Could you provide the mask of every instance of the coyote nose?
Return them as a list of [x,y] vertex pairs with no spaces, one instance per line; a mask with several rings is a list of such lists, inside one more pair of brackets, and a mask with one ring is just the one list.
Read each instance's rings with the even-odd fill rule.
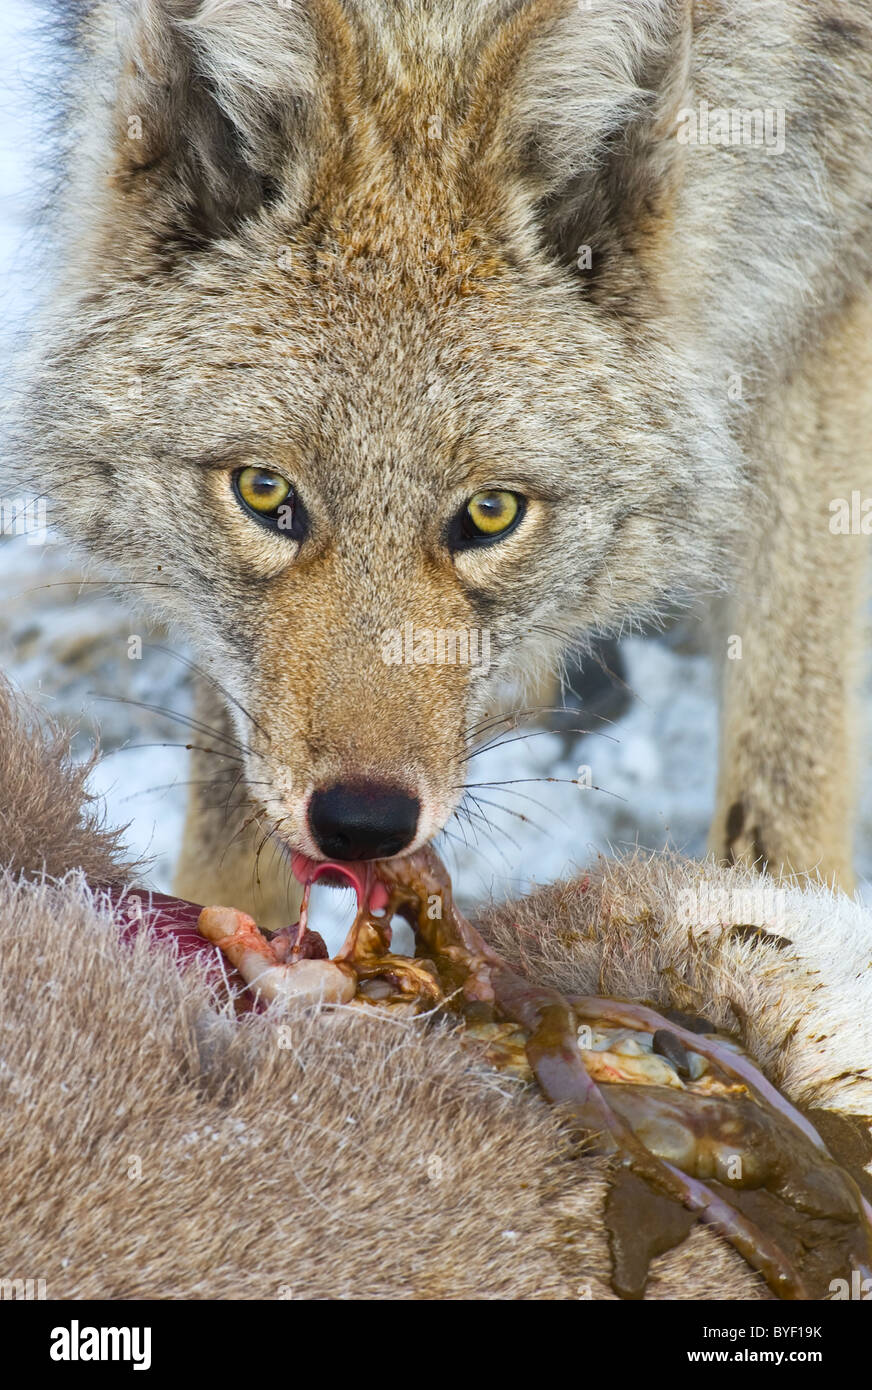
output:
[[308,818],[311,830],[319,849],[329,858],[340,860],[364,860],[390,857],[408,846],[414,838],[421,808],[418,799],[395,787],[370,783],[337,784],[314,792],[310,800]]

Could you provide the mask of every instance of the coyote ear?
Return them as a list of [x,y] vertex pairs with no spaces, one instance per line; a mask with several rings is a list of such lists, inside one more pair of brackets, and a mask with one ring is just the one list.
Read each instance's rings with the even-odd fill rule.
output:
[[622,300],[656,251],[658,235],[667,220],[678,179],[683,148],[676,139],[676,117],[688,100],[692,17],[690,0],[593,0],[590,8],[580,2],[531,52],[523,73],[525,92],[517,109],[526,129],[526,161],[538,202],[543,239],[566,264],[576,267],[593,297]]
[[[116,180],[142,212],[142,223],[165,252],[192,250],[227,232],[280,195],[302,143],[308,105],[316,83],[311,37],[299,7],[251,0],[244,6],[226,6],[218,0],[133,0],[121,38],[121,72],[114,101]],[[248,23],[239,23],[240,10],[246,10]]]

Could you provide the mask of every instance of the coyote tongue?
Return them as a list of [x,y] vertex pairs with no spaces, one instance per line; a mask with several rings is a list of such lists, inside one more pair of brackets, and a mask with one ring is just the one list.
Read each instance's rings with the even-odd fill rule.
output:
[[382,911],[387,905],[389,895],[384,885],[377,876],[374,863],[370,861],[343,862],[331,861],[315,861],[300,853],[294,853],[291,863],[292,873],[307,892],[317,880],[324,878],[333,884],[344,881],[355,889],[359,911],[364,906],[375,912]]

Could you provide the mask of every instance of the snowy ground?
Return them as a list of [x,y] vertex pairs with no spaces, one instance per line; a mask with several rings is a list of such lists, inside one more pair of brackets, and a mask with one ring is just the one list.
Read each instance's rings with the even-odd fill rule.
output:
[[[454,823],[443,849],[462,897],[468,902],[490,894],[504,896],[564,874],[602,850],[636,844],[655,847],[671,844],[693,854],[702,853],[714,791],[716,759],[716,719],[709,662],[689,644],[630,638],[623,646],[633,700],[621,723],[598,736],[572,741],[548,732],[481,753],[470,766],[470,781],[489,784],[510,781],[512,786],[478,788],[481,797],[518,813],[487,806],[494,829],[480,834],[471,825]],[[186,754],[178,748],[137,745],[184,742],[185,732],[170,718],[115,702],[120,698],[165,706],[183,713],[188,708],[183,666],[147,646],[141,663],[127,660],[127,637],[133,632],[160,643],[166,640],[92,587],[77,587],[78,570],[62,543],[31,547],[23,538],[0,539],[0,665],[50,710],[73,720],[83,729],[76,748],[84,756],[99,725],[105,753],[92,778],[113,823],[130,822],[128,840],[134,852],[154,855],[151,884],[168,888],[183,815]],[[31,34],[35,7],[24,0],[4,0],[0,24],[0,345],[6,358],[32,304],[34,251],[40,238],[29,227],[33,170],[46,158],[40,127],[39,67]],[[868,777],[857,866],[868,886],[872,873],[872,779]],[[571,784],[580,765],[589,766],[598,791]]]

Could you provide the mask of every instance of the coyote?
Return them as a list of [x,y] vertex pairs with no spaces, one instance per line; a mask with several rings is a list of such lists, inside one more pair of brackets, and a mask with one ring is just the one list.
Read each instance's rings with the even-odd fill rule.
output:
[[[660,616],[673,602],[706,599],[723,694],[721,768],[710,845],[719,858],[850,884],[871,487],[872,15],[860,0],[283,0],[88,0],[73,8],[57,281],[27,366],[14,466],[49,497],[52,517],[113,576],[133,581],[192,647],[205,674],[197,718],[214,731],[194,758],[194,789],[176,891],[287,921],[285,865],[253,882],[256,849],[266,841],[311,860],[386,857],[416,849],[443,828],[461,799],[469,741],[507,679],[540,682],[575,642]],[[488,662],[385,658],[386,634],[488,634]]]

